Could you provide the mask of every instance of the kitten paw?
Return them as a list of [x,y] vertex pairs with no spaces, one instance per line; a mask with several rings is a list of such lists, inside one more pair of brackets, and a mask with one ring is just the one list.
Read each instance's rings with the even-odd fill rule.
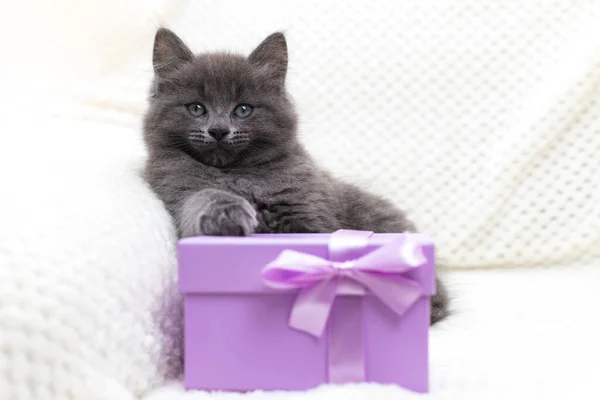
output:
[[247,201],[243,199],[243,202],[236,202],[216,204],[209,208],[206,213],[200,214],[199,221],[200,229],[203,235],[222,236],[245,236],[250,234],[254,231],[258,224],[255,211]]
[[[242,197],[229,193],[221,192],[219,195],[212,198],[197,207],[188,207],[187,216],[184,216],[181,227],[181,237],[198,236],[204,235],[213,236],[246,236],[253,233],[258,225],[256,212],[250,203]],[[197,211],[190,212],[190,208]]]

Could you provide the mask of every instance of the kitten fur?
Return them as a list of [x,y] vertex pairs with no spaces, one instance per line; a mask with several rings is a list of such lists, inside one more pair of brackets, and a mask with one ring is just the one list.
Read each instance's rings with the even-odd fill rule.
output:
[[[144,123],[144,137],[149,156],[145,170],[145,178],[172,215],[180,237],[203,235],[247,235],[253,233],[326,233],[341,229],[369,230],[381,233],[416,231],[415,225],[398,209],[386,200],[337,179],[317,167],[297,138],[297,116],[285,88],[288,58],[286,41],[283,33],[275,33],[267,37],[248,57],[224,53],[193,54],[180,38],[168,29],[162,28],[156,32],[153,53],[154,80]],[[437,293],[432,299],[432,324],[448,315],[448,297],[444,287],[437,278]],[[239,118],[233,111],[240,105],[252,106],[250,116]],[[192,114],[199,108],[203,114]]]

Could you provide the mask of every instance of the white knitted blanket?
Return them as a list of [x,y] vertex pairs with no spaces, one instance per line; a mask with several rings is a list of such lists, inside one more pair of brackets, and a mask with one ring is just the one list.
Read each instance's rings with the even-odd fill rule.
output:
[[[440,255],[450,263],[458,315],[432,332],[432,398],[515,398],[520,393],[535,398],[591,390],[600,354],[593,340],[600,332],[588,305],[598,304],[600,249],[600,102],[600,2],[584,0],[520,1],[473,0],[280,2],[263,0],[219,2],[175,0],[36,1],[0,4],[0,172],[0,400],[39,399],[128,399],[147,396],[177,374],[181,317],[177,292],[173,229],[164,208],[138,176],[145,156],[138,129],[151,72],[150,57],[153,34],[160,23],[172,27],[196,50],[227,48],[247,52],[272,30],[285,30],[290,48],[289,87],[300,109],[302,138],[320,163],[340,176],[391,198],[411,214],[421,229],[435,235]],[[365,387],[325,388],[292,398],[398,398],[399,389]],[[206,398],[212,394],[181,394],[176,384],[150,395],[155,399]],[[510,271],[508,267],[554,267]]]

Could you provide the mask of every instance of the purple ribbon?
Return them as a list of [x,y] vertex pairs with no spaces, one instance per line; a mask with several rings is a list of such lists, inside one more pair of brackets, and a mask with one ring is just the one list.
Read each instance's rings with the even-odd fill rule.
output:
[[[293,250],[284,250],[278,257],[263,268],[262,277],[266,285],[277,290],[300,290],[292,308],[289,321],[291,327],[320,338],[329,319],[329,381],[333,383],[360,382],[365,381],[364,353],[362,339],[362,297],[368,291],[400,317],[424,294],[422,286],[417,282],[401,275],[410,270],[421,266],[427,262],[419,242],[409,235],[400,235],[392,242],[362,256],[372,232],[344,230],[333,232],[328,245],[330,260]],[[345,296],[344,302],[330,318],[330,313],[336,296],[343,293],[355,296]]]

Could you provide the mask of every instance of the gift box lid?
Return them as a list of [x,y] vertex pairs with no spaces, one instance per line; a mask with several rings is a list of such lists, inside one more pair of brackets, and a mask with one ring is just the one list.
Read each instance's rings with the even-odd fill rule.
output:
[[[180,290],[185,294],[195,293],[200,294],[240,294],[263,293],[281,294],[280,292],[266,286],[261,279],[261,270],[270,262],[279,256],[283,250],[294,250],[327,259],[330,255],[328,246],[331,234],[257,234],[246,237],[226,237],[204,236],[185,238],[178,241],[179,281]],[[424,234],[405,233],[401,234],[374,234],[369,238],[367,247],[359,252],[362,256],[396,240],[399,235],[410,235],[417,240],[427,260],[425,264],[418,268],[412,269],[402,275],[420,283],[426,295],[432,295],[435,290],[435,265],[434,247],[430,238]]]

